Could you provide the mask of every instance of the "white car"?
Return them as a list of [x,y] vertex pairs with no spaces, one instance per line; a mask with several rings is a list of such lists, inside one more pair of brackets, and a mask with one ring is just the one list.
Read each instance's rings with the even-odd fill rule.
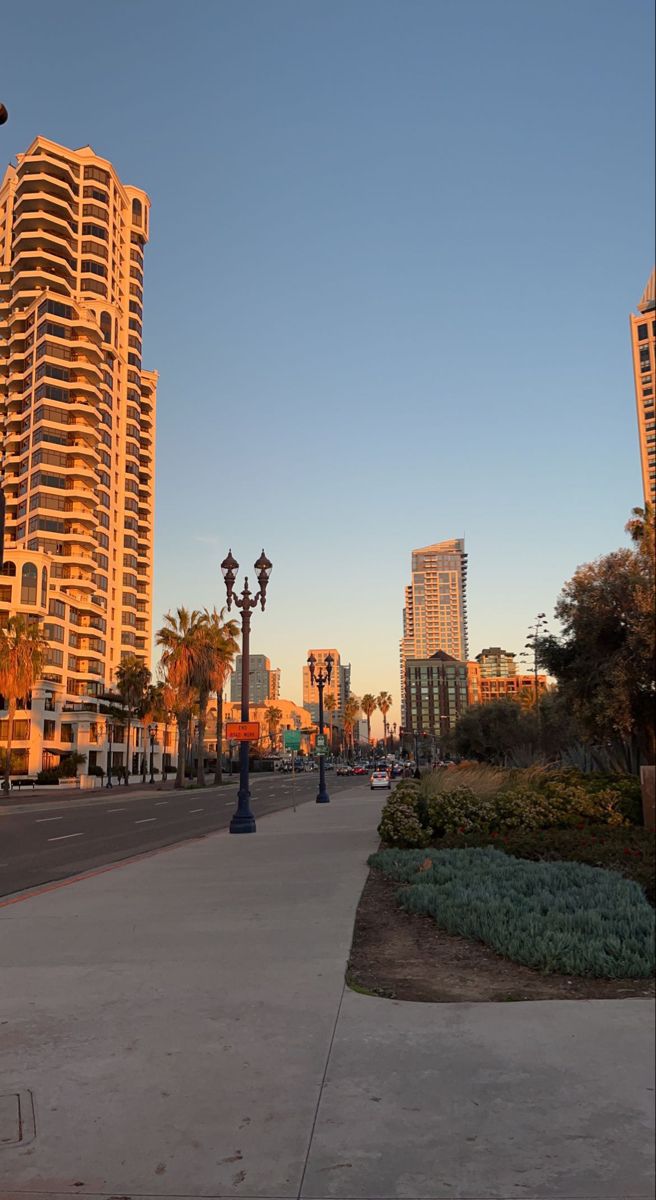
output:
[[387,772],[382,770],[374,770],[370,777],[370,786],[372,790],[376,788],[391,788],[391,781]]

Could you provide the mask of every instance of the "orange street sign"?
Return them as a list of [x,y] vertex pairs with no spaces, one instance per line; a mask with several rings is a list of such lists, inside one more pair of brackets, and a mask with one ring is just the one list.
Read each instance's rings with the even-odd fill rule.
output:
[[260,722],[244,722],[228,721],[226,724],[226,736],[227,740],[238,741],[257,741],[259,738]]

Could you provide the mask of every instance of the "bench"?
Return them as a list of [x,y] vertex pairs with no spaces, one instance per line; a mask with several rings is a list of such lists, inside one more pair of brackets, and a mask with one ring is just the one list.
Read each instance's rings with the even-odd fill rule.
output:
[[[34,778],[24,777],[22,778],[10,778],[9,783],[9,791],[17,788],[19,790],[26,787],[30,787],[34,790],[36,782]],[[6,790],[4,780],[2,786],[2,790]]]

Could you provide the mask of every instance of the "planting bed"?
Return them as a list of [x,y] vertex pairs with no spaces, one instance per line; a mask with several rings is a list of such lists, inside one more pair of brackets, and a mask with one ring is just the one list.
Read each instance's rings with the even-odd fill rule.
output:
[[398,905],[396,898],[398,884],[371,870],[358,907],[347,979],[353,987],[399,1000],[438,1002],[613,998],[654,995],[654,981],[622,979],[605,980],[547,974],[511,962],[480,943],[442,932],[430,917],[406,913]]

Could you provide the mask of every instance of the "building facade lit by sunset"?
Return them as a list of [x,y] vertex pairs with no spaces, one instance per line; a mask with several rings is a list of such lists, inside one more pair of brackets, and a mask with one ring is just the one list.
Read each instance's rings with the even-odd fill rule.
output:
[[[476,661],[467,663],[467,678],[468,704],[490,703],[496,701],[517,700],[525,696],[531,701],[535,698],[535,675],[528,673],[523,674],[517,673],[494,674],[484,669],[480,662],[481,654]],[[548,689],[548,676],[538,673],[537,680],[538,691],[541,695]]]
[[630,314],[630,323],[640,451],[643,492],[644,500],[654,505],[656,501],[656,413],[655,408],[656,346],[656,268],[650,276],[638,306],[638,314]]
[[143,190],[122,183],[111,163],[97,155],[89,145],[73,151],[39,136],[6,172],[0,188],[0,413],[6,509],[5,561],[0,580],[0,622],[17,613],[42,621],[48,644],[46,670],[33,695],[32,711],[21,718],[30,735],[16,742],[31,773],[65,750],[83,750],[90,763],[101,760],[102,722],[88,719],[96,701],[112,686],[120,659],[132,653],[151,666],[156,373],[142,368],[144,248],[149,234],[149,198]]
[[466,591],[467,577],[467,559],[464,540],[459,537],[411,551],[411,582],[405,589],[405,605],[403,611],[403,635],[400,646],[400,664],[402,711],[402,726],[408,724],[405,709],[406,685],[406,663],[410,660],[428,659],[438,651],[443,651],[457,661],[466,662],[468,655],[467,611]]

